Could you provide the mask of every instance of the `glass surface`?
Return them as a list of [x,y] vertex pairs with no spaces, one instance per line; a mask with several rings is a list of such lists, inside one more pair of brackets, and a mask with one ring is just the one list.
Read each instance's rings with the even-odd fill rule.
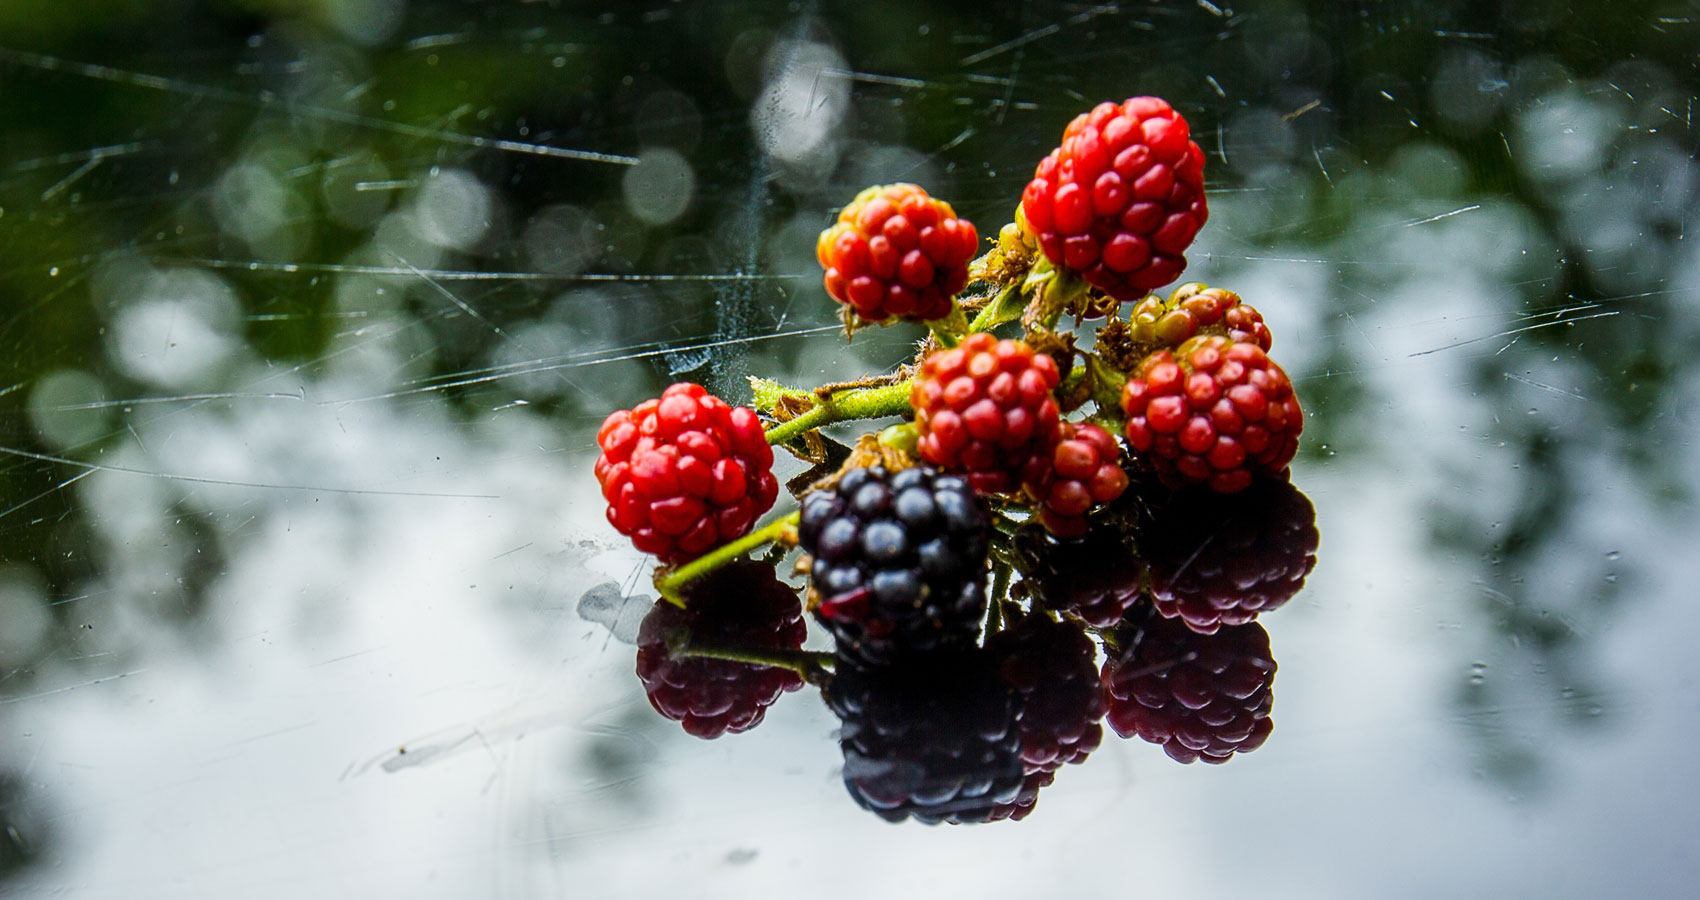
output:
[[[0,8],[0,892],[9,897],[593,896],[1158,895],[1293,897],[1688,897],[1699,874],[1700,794],[1688,757],[1700,731],[1695,580],[1700,250],[1686,232],[1700,201],[1695,118],[1700,14],[1685,3],[743,3],[480,3],[421,0],[6,1]],[[836,720],[813,687],[781,696],[759,728],[705,742],[655,713],[632,670],[653,564],[608,526],[592,471],[601,419],[687,379],[746,403],[749,374],[806,386],[888,372],[909,358],[919,325],[866,329],[846,344],[814,256],[816,234],[865,185],[914,181],[994,236],[1069,120],[1098,102],[1143,94],[1173,101],[1204,150],[1211,211],[1183,278],[1233,289],[1264,313],[1308,417],[1291,480],[1313,502],[1322,546],[1302,594],[1262,621],[1279,664],[1268,743],[1221,766],[1180,765],[1146,741],[1107,736],[1086,764],[1064,767],[1026,820],[967,826],[884,823],[845,796]],[[781,481],[806,467],[781,453]]]

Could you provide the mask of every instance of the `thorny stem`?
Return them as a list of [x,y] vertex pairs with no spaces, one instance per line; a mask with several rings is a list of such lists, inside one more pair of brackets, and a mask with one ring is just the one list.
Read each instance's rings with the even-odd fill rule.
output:
[[767,442],[772,445],[785,444],[802,433],[840,421],[877,418],[910,414],[913,410],[909,398],[913,381],[904,381],[882,387],[849,391],[826,398],[820,398],[815,406],[792,420],[775,425],[766,432]]
[[792,651],[769,649],[735,648],[692,644],[688,639],[672,650],[679,655],[785,668],[795,672],[806,681],[820,686],[830,675],[834,656],[828,653],[798,650]]
[[782,542],[794,544],[796,540],[796,526],[800,518],[800,512],[792,512],[745,536],[715,549],[700,557],[675,568],[658,570],[655,580],[656,587],[664,599],[682,608],[687,605],[680,591],[690,581],[708,573],[764,544]]

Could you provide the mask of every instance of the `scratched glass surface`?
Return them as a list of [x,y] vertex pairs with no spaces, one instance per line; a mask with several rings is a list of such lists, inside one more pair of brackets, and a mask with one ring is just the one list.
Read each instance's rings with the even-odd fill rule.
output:
[[[1687,761],[1700,733],[1695,579],[1700,252],[1685,232],[1700,199],[1695,120],[1700,13],[1685,3],[1033,3],[494,3],[382,0],[9,1],[0,5],[0,892],[9,897],[670,896],[1107,893],[1256,897],[1685,896],[1700,873],[1700,777]],[[1266,623],[1280,668],[1271,741],[1221,767],[1179,766],[1141,742],[1109,738],[1090,763],[1062,773],[1027,820],[966,827],[885,824],[846,800],[832,717],[813,691],[786,695],[753,732],[701,742],[650,711],[632,668],[649,564],[606,526],[591,469],[600,418],[688,378],[741,401],[749,373],[809,384],[889,370],[906,357],[915,328],[871,329],[844,343],[813,258],[814,236],[863,185],[920,182],[993,234],[1069,119],[1095,102],[1137,94],[1173,100],[1205,150],[1212,214],[1186,276],[1236,290],[1265,312],[1309,416],[1293,479],[1315,503],[1323,547],[1305,592]]]

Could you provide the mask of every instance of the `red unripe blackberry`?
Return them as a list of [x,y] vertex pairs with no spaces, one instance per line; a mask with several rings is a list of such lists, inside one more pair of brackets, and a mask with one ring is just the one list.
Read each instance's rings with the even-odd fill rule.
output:
[[818,620],[833,634],[839,654],[872,664],[888,662],[901,656],[974,645],[984,614],[990,519],[965,480],[922,465],[891,474],[882,466],[849,469],[833,487],[805,495],[798,527],[799,543],[811,556],[811,585],[819,604],[813,609]]
[[1023,526],[1014,537],[1016,561],[1036,602],[1048,610],[1074,614],[1090,625],[1102,628],[1116,625],[1143,594],[1144,566],[1127,535],[1109,524],[1091,529],[1080,539],[1059,539],[1034,526]]
[[1096,662],[1096,646],[1079,625],[1053,620],[1042,612],[1023,617],[986,640],[986,649],[996,657],[1002,678],[1024,698],[1021,725],[1023,762],[1027,772],[1053,771],[1068,763],[1082,763],[1099,745],[1103,734],[1099,722],[1106,710]]
[[1050,448],[1042,454],[1035,455],[1023,472],[1023,489],[1040,507],[1040,520],[1049,531],[1063,537],[1079,537],[1087,531],[1086,513],[1095,506],[1109,503],[1121,496],[1128,483],[1126,474],[1119,464],[1120,448],[1115,438],[1099,426],[1085,423],[1064,422],[1060,425]]
[[822,697],[842,723],[840,734],[846,788],[858,805],[893,823],[911,817],[926,824],[987,822],[998,816],[999,809],[1017,802],[1023,785],[1019,695],[1000,680],[993,657],[980,647],[966,647],[909,657],[892,665],[864,666],[853,660],[840,660]]
[[1105,661],[1102,673],[1111,727],[1123,738],[1135,736],[1162,746],[1169,756],[1181,762],[1224,763],[1237,752],[1249,752],[1261,746],[1271,732],[1272,682],[1276,667],[1266,631],[1257,623],[1223,628],[1211,635],[1201,635],[1173,620],[1150,616],[1120,632],[1122,650]]
[[1135,345],[1152,348],[1175,347],[1200,334],[1219,334],[1237,342],[1251,343],[1268,352],[1272,343],[1272,336],[1261,314],[1232,291],[1209,287],[1197,281],[1177,286],[1166,301],[1154,294],[1146,296],[1136,304],[1129,318],[1129,335]]
[[1244,624],[1292,599],[1315,564],[1319,539],[1313,505],[1290,482],[1265,480],[1232,497],[1202,496],[1194,491],[1180,491],[1155,516],[1140,541],[1150,567],[1150,591],[1157,610],[1165,617],[1180,618],[1194,631],[1211,634],[1220,627]]
[[773,457],[758,416],[746,407],[731,407],[696,384],[678,383],[666,388],[661,397],[609,415],[597,433],[602,451],[594,470],[608,504],[607,520],[639,549],[669,564],[681,563],[749,532],[756,519],[774,504],[779,486],[772,473]]
[[1005,493],[1017,490],[1024,469],[1036,455],[1052,445],[1060,420],[1060,410],[1052,392],[1061,378],[1055,360],[1015,340],[999,340],[984,332],[968,336],[958,347],[934,351],[923,362],[910,394],[919,433],[918,451],[922,458],[949,472],[964,473],[975,490],[984,493]]
[[1126,417],[1126,437],[1137,458],[1171,486],[1199,482],[1222,494],[1244,490],[1257,474],[1280,475],[1295,455],[1304,417],[1287,375],[1259,346],[1210,335],[1191,338],[1174,351],[1162,350],[1149,355],[1123,389],[1121,405]]
[[817,258],[825,270],[824,286],[833,299],[854,309],[859,318],[873,323],[895,317],[912,321],[940,319],[950,314],[953,296],[967,283],[967,264],[977,253],[979,240],[974,224],[956,215],[948,203],[931,198],[925,190],[910,183],[868,187],[840,212],[836,223],[821,233],[817,243]]
[[665,717],[680,722],[687,733],[707,739],[754,728],[782,693],[799,689],[803,680],[791,669],[688,655],[689,646],[739,650],[798,650],[807,637],[798,595],[776,577],[772,566],[740,559],[690,582],[683,590],[687,606],[681,608],[665,600],[656,602],[639,628],[636,670],[652,706]]
[[1119,301],[1135,301],[1152,289],[1173,281],[1186,266],[1184,252],[1208,217],[1204,191],[1202,150],[1191,140],[1187,122],[1167,102],[1155,97],[1132,97],[1121,104],[1103,103],[1069,123],[1060,146],[1040,162],[1022,197],[1023,218],[1053,265],[1079,272],[1085,281]]

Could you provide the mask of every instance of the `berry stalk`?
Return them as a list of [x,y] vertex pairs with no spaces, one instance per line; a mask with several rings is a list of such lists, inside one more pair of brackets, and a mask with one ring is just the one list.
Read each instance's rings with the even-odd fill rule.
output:
[[784,542],[789,545],[796,543],[796,527],[800,513],[792,512],[736,540],[721,546],[676,568],[658,570],[655,580],[657,589],[665,600],[683,608],[686,602],[681,592],[684,585],[742,556],[749,551],[768,543]]
[[825,398],[818,398],[814,407],[791,420],[776,424],[766,431],[766,440],[771,445],[783,444],[808,431],[840,421],[911,415],[913,410],[909,398],[913,382],[904,381],[880,387],[848,391]]

